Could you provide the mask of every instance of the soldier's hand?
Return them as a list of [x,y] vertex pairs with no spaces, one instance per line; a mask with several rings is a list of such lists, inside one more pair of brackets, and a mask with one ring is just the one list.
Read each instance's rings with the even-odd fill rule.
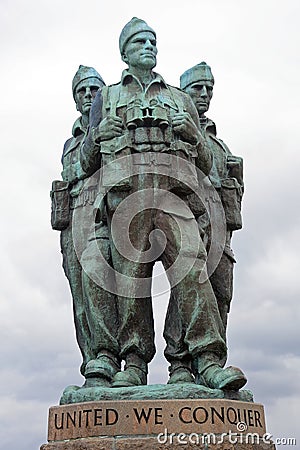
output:
[[106,116],[94,130],[93,136],[94,135],[95,142],[99,142],[111,139],[115,137],[121,136],[121,135],[123,131],[122,119],[120,117],[114,116]]
[[175,114],[172,120],[173,129],[177,133],[186,141],[192,144],[195,144],[203,139],[199,130],[195,124],[191,116],[188,112],[180,112]]

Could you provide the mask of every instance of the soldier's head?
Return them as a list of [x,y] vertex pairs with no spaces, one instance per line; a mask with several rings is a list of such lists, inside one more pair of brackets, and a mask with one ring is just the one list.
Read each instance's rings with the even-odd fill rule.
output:
[[180,86],[182,90],[189,94],[198,111],[199,117],[203,116],[208,110],[213,93],[214,78],[212,74],[211,69],[205,62],[201,62],[201,63],[194,66],[183,73],[180,78]]
[[128,65],[129,69],[141,69],[152,70],[156,65],[156,57],[157,53],[156,40],[156,32],[144,21],[135,17],[133,17],[124,27],[121,32],[119,40],[119,46],[122,60]]
[[83,115],[88,116],[94,98],[99,88],[105,84],[101,76],[94,68],[80,65],[73,79],[72,84],[72,89],[73,95],[76,105],[77,110]]

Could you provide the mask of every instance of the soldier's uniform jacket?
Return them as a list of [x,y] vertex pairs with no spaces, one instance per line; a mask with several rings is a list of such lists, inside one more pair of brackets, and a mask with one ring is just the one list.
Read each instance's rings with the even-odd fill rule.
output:
[[96,196],[96,186],[90,187],[83,189],[84,180],[88,175],[82,168],[80,161],[80,150],[85,134],[86,130],[82,125],[81,117],[75,121],[72,130],[72,137],[65,142],[62,157],[63,172],[62,170],[62,180],[55,180],[52,184],[52,189],[50,193],[52,201],[51,208],[51,224],[53,229],[63,231],[70,225],[71,217],[74,208],[88,204],[92,205]]
[[[123,135],[101,143],[101,151],[102,155],[122,152],[126,155],[125,149],[130,149],[130,153],[141,152],[180,152],[185,155],[187,159],[194,161],[198,156],[198,149],[196,145],[184,141],[172,131],[171,120],[175,113],[185,111],[189,112],[196,126],[200,129],[197,111],[189,96],[177,88],[167,85],[159,74],[153,73],[154,78],[145,90],[139,80],[126,69],[122,74],[121,82],[115,85],[105,87],[97,93],[91,109],[90,124],[91,130],[99,124],[102,119],[109,115],[118,116],[122,118],[124,129]],[[99,168],[99,160],[96,156],[97,150],[89,145],[84,145],[82,153],[82,165],[87,172],[93,172]],[[208,174],[211,167],[211,156],[210,151],[207,147],[201,154],[201,160],[198,164],[204,173]]]
[[[222,140],[217,137],[215,122],[205,117],[200,119],[200,124],[202,131],[211,150],[213,158],[212,167],[209,175],[209,179],[221,198],[224,210],[227,226],[227,236],[225,249],[225,253],[234,260],[234,256],[230,244],[232,231],[242,228],[241,203],[244,189],[243,178],[243,163],[242,158],[233,156],[226,144]],[[205,217],[203,217],[200,225],[205,229]]]
[[86,128],[82,126],[82,121],[80,116],[75,122],[72,129],[72,137],[66,141],[63,151],[62,158],[63,171],[62,172],[62,179],[68,183],[69,187],[69,194],[71,198],[70,206],[72,210],[76,206],[84,206],[86,203],[93,204],[95,197],[95,189],[88,189],[83,191],[84,180],[88,175],[83,169],[80,162],[80,149],[86,132]]
[[72,137],[67,140],[64,146],[62,157],[62,166],[63,164],[62,178],[63,180],[69,182],[71,188],[70,195],[75,197],[80,189],[79,185],[82,185],[82,180],[79,184],[78,181],[84,179],[86,175],[81,166],[80,161],[80,146],[82,142],[86,129],[82,128],[81,118],[78,118],[75,122],[72,129]]
[[221,181],[228,177],[227,162],[227,157],[232,154],[226,144],[222,140],[217,137],[217,133],[215,124],[211,119],[205,118],[204,120],[200,119],[200,125],[202,130],[203,130],[213,154],[213,160],[212,167],[210,172],[209,177],[213,185],[216,189],[221,188]]

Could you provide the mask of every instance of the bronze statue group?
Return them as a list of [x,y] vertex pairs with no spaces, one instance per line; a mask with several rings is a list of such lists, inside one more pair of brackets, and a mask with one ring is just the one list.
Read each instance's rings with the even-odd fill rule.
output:
[[[180,88],[170,86],[153,70],[156,64],[156,32],[144,21],[134,17],[122,30],[119,40],[121,58],[127,65],[118,84],[106,86],[100,74],[92,67],[80,66],[73,79],[72,90],[77,109],[81,114],[74,124],[71,137],[65,144],[62,157],[62,180],[56,180],[52,186],[52,227],[61,231],[61,247],[64,269],[72,294],[76,335],[82,356],[81,372],[85,379],[83,388],[98,386],[109,388],[147,385],[148,365],[155,355],[151,284],[153,267],[156,261],[162,261],[170,282],[171,290],[164,330],[166,345],[164,354],[169,363],[169,384],[196,383],[212,389],[239,390],[248,380],[238,367],[225,367],[227,356],[226,336],[227,318],[233,293],[233,268],[235,261],[231,246],[232,233],[242,227],[241,202],[243,191],[242,159],[232,154],[224,142],[218,138],[215,123],[206,117],[213,93],[214,79],[210,68],[204,61],[185,71],[180,78]],[[213,215],[216,226],[223,225],[224,235],[217,263],[211,272],[208,266],[208,253],[215,240],[211,219],[215,202],[197,195],[204,182],[216,196],[223,209]],[[113,269],[110,273],[116,289],[106,289],[105,279],[108,275],[106,263]],[[116,242],[127,237],[133,246],[122,252]],[[122,170],[124,163],[131,176],[114,178],[113,170]],[[86,211],[88,207],[97,211],[92,224]],[[124,222],[117,219],[122,203]],[[75,234],[77,240],[85,243],[79,248],[74,241]],[[91,238],[80,240],[81,235],[89,235],[92,229]],[[74,222],[75,214],[82,218]],[[180,254],[180,265],[176,262]],[[97,203],[100,194],[102,201]]]

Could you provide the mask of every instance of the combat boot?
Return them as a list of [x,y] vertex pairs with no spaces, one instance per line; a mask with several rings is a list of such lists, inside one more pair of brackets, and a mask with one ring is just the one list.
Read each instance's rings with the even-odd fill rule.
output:
[[172,361],[170,366],[169,367],[169,377],[168,384],[176,384],[195,383],[195,380],[192,374],[191,363],[191,361],[175,360],[176,361]]
[[86,381],[83,387],[104,386],[110,387],[112,380],[114,376],[120,369],[120,362],[118,358],[113,355],[109,352],[102,352],[97,355],[97,358],[89,361],[86,365],[84,374]]
[[113,379],[112,387],[125,387],[145,385],[147,384],[148,367],[145,361],[141,359],[138,355],[131,354],[126,356],[126,363],[124,369],[124,371],[120,371],[116,373]]
[[219,363],[217,355],[210,353],[205,353],[205,354],[198,356],[195,362],[194,366],[196,370],[196,383],[205,385],[210,388],[215,389],[230,390],[237,391],[243,387],[247,383],[247,379],[241,369],[233,366],[230,366],[224,369]]

